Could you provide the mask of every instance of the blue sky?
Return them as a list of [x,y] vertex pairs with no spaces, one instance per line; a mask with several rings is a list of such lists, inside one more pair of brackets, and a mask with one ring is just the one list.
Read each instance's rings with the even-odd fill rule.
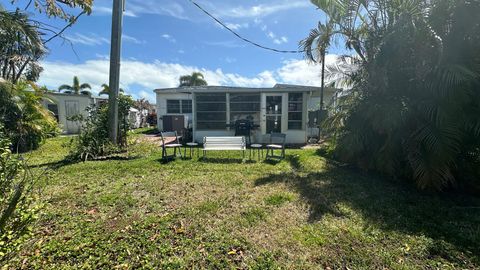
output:
[[[281,54],[263,50],[245,43],[224,29],[186,0],[127,0],[126,11],[124,15],[121,86],[136,98],[144,97],[154,101],[153,88],[176,87],[179,76],[195,71],[202,71],[210,85],[221,85],[269,87],[277,83],[285,83],[315,85],[319,85],[319,67],[307,64],[301,54]],[[287,50],[295,50],[298,46],[298,41],[307,36],[310,29],[316,26],[317,22],[325,17],[308,0],[196,0],[206,9],[239,33],[246,37],[266,46]],[[39,83],[54,89],[64,83],[70,83],[73,75],[78,75],[81,81],[91,83],[94,92],[98,92],[101,84],[108,82],[108,61],[110,46],[111,12],[111,0],[95,0],[93,12],[90,16],[84,16],[72,27],[65,32],[65,36],[71,43],[58,39],[49,44],[50,54],[42,62],[45,69],[41,76]],[[62,21],[49,19],[48,23],[59,26],[66,23]],[[342,49],[332,48],[329,53],[334,54],[343,53]],[[7,0],[0,0],[5,8],[12,8]],[[35,15],[38,20],[47,21],[42,15]]]

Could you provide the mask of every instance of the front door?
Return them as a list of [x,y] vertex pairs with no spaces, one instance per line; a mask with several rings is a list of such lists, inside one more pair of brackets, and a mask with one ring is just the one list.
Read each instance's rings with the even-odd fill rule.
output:
[[282,126],[282,96],[280,95],[267,95],[266,98],[266,134],[275,133],[281,133],[282,129],[281,124]]
[[77,101],[65,101],[66,113],[66,125],[67,133],[71,133],[75,134],[79,132],[80,127],[78,121],[73,121],[70,119],[74,116],[76,116],[80,113],[79,106],[79,102]]

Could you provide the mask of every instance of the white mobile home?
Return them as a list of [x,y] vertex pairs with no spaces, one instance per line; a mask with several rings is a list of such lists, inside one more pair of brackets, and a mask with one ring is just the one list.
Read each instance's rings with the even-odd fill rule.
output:
[[[313,93],[321,90],[317,87],[286,85],[277,85],[271,88],[254,88],[210,86],[185,87],[161,89],[154,90],[156,94],[158,129],[162,131],[180,130],[184,128],[191,128],[194,141],[202,142],[204,136],[233,136],[235,132],[231,125],[238,120],[247,120],[252,122],[255,127],[251,133],[251,142],[263,143],[267,142],[270,133],[285,133],[287,137],[286,142],[290,144],[303,144],[307,142],[308,107]],[[329,100],[328,96],[325,100]]]
[[98,97],[93,97],[89,95],[82,95],[62,93],[56,93],[54,92],[46,94],[48,99],[44,99],[42,103],[44,107],[51,111],[55,116],[64,134],[75,134],[80,132],[80,126],[79,122],[69,120],[71,116],[79,115],[88,116],[86,109],[90,106],[101,102],[105,102],[108,100],[106,98]]

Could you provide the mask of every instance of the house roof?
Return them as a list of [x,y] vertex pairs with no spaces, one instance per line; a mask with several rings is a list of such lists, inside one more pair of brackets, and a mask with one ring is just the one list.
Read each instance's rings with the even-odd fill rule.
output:
[[280,90],[284,90],[290,92],[313,92],[320,91],[321,87],[309,86],[296,85],[282,84],[276,84],[274,87],[268,88],[237,87],[227,86],[197,86],[187,87],[165,88],[155,89],[154,92],[158,94],[159,93],[189,93],[214,92],[277,92]]
[[103,100],[107,100],[108,98],[109,97],[104,97],[91,95],[87,95],[79,94],[81,95],[71,93],[53,92],[48,92],[47,95],[58,96],[64,96],[79,97],[90,98]]

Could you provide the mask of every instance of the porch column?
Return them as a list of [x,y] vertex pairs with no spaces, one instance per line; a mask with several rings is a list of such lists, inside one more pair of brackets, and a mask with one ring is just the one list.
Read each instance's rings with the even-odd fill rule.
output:
[[282,96],[282,108],[281,127],[281,131],[282,133],[286,133],[288,130],[288,93],[283,93]]
[[196,112],[197,114],[196,107],[196,94],[194,93],[192,93],[192,140],[193,142],[196,141],[196,136],[195,138],[196,133],[196,129],[197,125],[196,120]]
[[260,132],[259,137],[262,142],[264,141],[264,136],[266,133],[266,95],[264,92],[260,94],[261,99],[260,102]]
[[[230,93],[226,93],[226,124],[229,125],[230,123]],[[230,130],[230,127],[227,127],[226,130]]]

